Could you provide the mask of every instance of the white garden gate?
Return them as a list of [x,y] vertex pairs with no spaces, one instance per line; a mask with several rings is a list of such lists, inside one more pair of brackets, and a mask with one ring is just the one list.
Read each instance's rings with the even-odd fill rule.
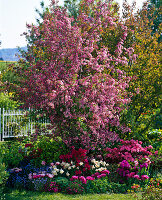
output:
[[[33,133],[34,133],[35,129],[35,122],[32,122],[32,121],[29,117],[25,123],[24,122],[25,115],[27,111],[23,110],[6,110],[3,108],[1,109],[0,107],[0,141],[2,141],[6,138],[11,138],[17,136],[28,136]],[[45,125],[43,126],[46,127],[49,122],[50,121],[45,118],[44,118],[39,122]]]

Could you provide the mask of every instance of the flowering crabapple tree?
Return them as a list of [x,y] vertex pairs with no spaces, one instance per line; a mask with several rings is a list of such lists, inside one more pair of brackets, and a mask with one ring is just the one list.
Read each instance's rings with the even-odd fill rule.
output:
[[54,134],[62,137],[63,141],[69,145],[82,146],[87,149],[91,148],[95,149],[99,145],[105,146],[106,142],[113,142],[119,139],[118,132],[124,132],[129,131],[125,124],[120,124],[119,118],[121,113],[130,100],[131,95],[127,93],[126,89],[129,85],[130,77],[126,77],[124,71],[118,70],[116,66],[123,65],[127,65],[129,60],[128,49],[122,47],[127,37],[127,27],[121,24],[120,25],[122,32],[120,40],[114,48],[114,53],[110,53],[109,49],[104,46],[99,45],[102,38],[101,35],[104,29],[116,27],[115,19],[111,15],[110,2],[105,2],[90,0],[87,1],[83,0],[80,5],[79,13],[76,19],[69,17],[65,8],[61,8],[53,1],[51,1],[50,9],[44,13],[43,20],[39,25],[28,25],[28,33],[25,34],[28,41],[28,51],[22,54],[22,58],[18,61],[21,67],[16,70],[20,77],[20,83],[15,88],[15,97],[25,104],[22,106],[26,108],[30,107],[37,110],[41,109],[43,113],[47,115],[50,119],[51,123],[55,128]]

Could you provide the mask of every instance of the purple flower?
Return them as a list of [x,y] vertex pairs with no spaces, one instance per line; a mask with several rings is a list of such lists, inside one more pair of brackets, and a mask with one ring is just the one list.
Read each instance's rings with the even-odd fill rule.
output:
[[148,166],[148,164],[146,163],[144,163],[140,165],[140,167],[141,169],[145,167],[146,169]]

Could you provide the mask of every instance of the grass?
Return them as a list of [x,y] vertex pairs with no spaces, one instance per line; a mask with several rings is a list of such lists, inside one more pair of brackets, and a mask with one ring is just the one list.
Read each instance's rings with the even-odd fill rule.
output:
[[9,64],[15,63],[17,62],[11,61],[0,61],[0,71],[2,72],[8,68]]
[[[78,195],[70,195],[58,193],[49,193],[41,192],[43,193],[38,192],[26,191],[11,190],[10,192],[5,194],[6,198],[6,200],[75,200],[73,199],[78,200],[135,200],[135,198],[130,194],[96,194]],[[138,197],[141,197],[141,194],[138,194]]]

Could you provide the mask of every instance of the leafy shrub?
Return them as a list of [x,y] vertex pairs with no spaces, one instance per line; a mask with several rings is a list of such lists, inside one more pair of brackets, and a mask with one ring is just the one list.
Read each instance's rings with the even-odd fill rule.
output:
[[162,160],[162,153],[161,153],[157,151],[156,150],[154,154],[150,156],[151,164],[149,169],[150,177],[157,177],[158,172],[161,172]]
[[162,151],[162,145],[161,147],[162,137],[162,131],[159,129],[160,130],[156,129],[152,129],[152,130],[148,132],[147,136],[147,140],[148,142],[147,143],[151,144],[155,150],[156,152],[157,150],[160,151],[158,150]]
[[66,190],[66,188],[68,188],[70,182],[67,178],[63,177],[59,177],[55,178],[55,180],[56,184],[60,187],[58,188],[63,192],[67,191]]
[[8,109],[13,110],[11,109],[16,109],[18,106],[19,108],[19,106],[18,102],[14,101],[11,99],[12,95],[11,93],[7,94],[8,93],[2,93],[1,91],[0,96],[0,108],[3,108],[7,110]]
[[59,189],[57,184],[55,183],[57,182],[51,181],[47,183],[44,188],[46,192],[55,192],[53,193],[58,192]]
[[7,179],[9,174],[8,174],[6,170],[5,165],[2,161],[2,151],[0,151],[0,197],[2,195],[4,190]]
[[110,183],[107,177],[104,177],[100,179],[96,179],[92,181],[90,180],[86,182],[88,183],[84,185],[85,193],[108,193],[106,192],[113,193],[111,192],[116,193],[126,193],[127,189],[126,184],[122,184],[111,182]]
[[3,161],[5,164],[7,168],[13,168],[18,166],[20,161],[22,161],[24,157],[23,156],[23,155],[19,153],[20,148],[20,144],[17,142],[11,142],[13,143],[9,143],[8,142],[7,147],[5,151],[5,153],[3,157]]
[[118,167],[117,172],[121,178],[120,182],[122,183],[126,183],[129,186],[133,184],[133,183],[137,183],[141,185],[145,185],[148,181],[149,178],[148,173],[148,168],[151,162],[150,162],[149,158],[144,158],[140,160],[136,160],[133,162],[128,161],[124,160],[121,163],[120,161],[119,168]]
[[66,193],[71,194],[82,194],[84,190],[84,188],[81,183],[80,181],[74,180],[76,181],[71,181],[66,189]]
[[105,193],[107,192],[107,188],[108,184],[109,184],[107,179],[105,178],[101,178],[103,179],[96,179],[92,181],[91,182],[90,180],[86,182],[88,183],[84,186],[85,188],[85,193]]
[[41,162],[44,161],[48,164],[49,164],[57,160],[59,160],[59,156],[64,153],[66,153],[68,149],[67,149],[65,144],[63,143],[61,139],[57,138],[54,138],[53,135],[42,135],[40,136],[33,136],[29,139],[20,140],[20,149],[19,151],[23,157],[24,158],[28,160],[28,162],[32,163],[34,166],[39,167],[41,166]]
[[37,140],[35,145],[33,145],[42,150],[42,152],[40,156],[40,157],[41,160],[45,160],[47,164],[48,163],[52,163],[51,162],[59,160],[59,156],[64,153],[66,153],[68,149],[67,148],[63,142],[62,141],[62,140],[57,139],[53,139],[53,138],[49,136],[50,137],[46,136],[41,136],[39,140]]
[[126,193],[127,189],[127,188],[126,184],[122,184],[118,183],[110,182],[107,187],[107,191],[111,193]]

